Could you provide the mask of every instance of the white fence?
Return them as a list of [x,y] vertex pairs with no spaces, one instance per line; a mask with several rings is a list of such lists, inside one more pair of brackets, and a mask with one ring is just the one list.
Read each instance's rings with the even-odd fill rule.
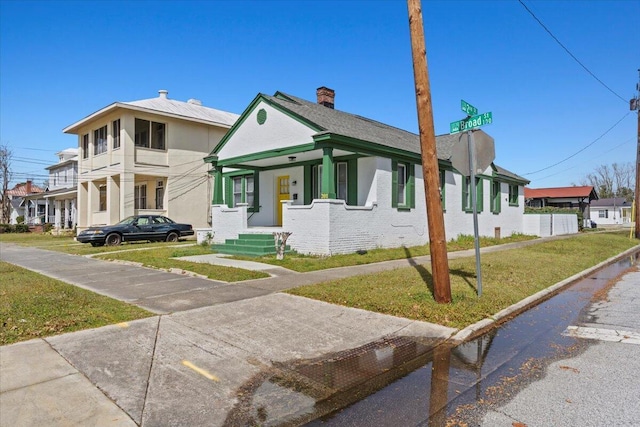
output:
[[578,233],[578,222],[576,214],[525,214],[523,220],[523,234],[536,235],[542,237],[546,237],[550,236],[572,234]]

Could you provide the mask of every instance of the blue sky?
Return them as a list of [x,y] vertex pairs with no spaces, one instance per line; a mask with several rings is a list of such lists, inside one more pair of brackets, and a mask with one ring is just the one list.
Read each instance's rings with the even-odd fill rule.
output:
[[[197,97],[207,106],[240,114],[257,93],[272,94],[278,90],[314,101],[319,85],[335,89],[337,108],[417,133],[417,119],[406,1],[98,1],[0,1],[0,142],[13,150],[14,183],[30,177],[40,184],[46,177],[45,167],[56,162],[55,152],[78,144],[75,136],[63,134],[62,128],[116,101],[130,101],[156,97],[159,89],[168,89],[170,98],[184,101]],[[484,112],[492,111],[494,122],[484,128],[496,141],[496,163],[531,180],[532,188],[579,184],[585,175],[601,164],[635,161],[636,114],[629,111],[628,100],[634,97],[640,63],[640,42],[637,35],[640,1],[523,1],[572,54],[616,94],[597,82],[540,26],[517,0],[491,1],[422,1],[436,134],[449,133],[449,123],[464,117],[459,102],[464,99]],[[587,149],[558,165],[533,174],[574,154],[591,143]]]

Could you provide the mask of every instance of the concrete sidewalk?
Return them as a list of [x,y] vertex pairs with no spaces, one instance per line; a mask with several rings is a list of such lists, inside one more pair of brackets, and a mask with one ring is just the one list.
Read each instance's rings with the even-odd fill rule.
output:
[[[424,352],[448,338],[455,330],[436,325],[338,306],[284,294],[274,294],[255,298],[89,330],[0,347],[0,426],[65,425],[221,426],[234,424],[234,417],[261,417],[264,424],[287,422],[313,412],[316,401],[342,391],[358,380],[358,370],[365,376],[387,371],[398,357],[398,342],[403,343],[403,348],[421,346]],[[307,371],[318,364],[315,360],[321,356],[353,351],[373,342],[380,342],[355,364],[325,366],[315,375]],[[350,375],[357,377],[345,383],[343,378]]]
[[[411,267],[430,262],[430,257],[426,256],[301,273],[294,272],[274,266],[264,267],[264,271],[273,273],[274,277],[230,283],[166,272],[148,268],[34,248],[0,243],[0,260],[10,263],[113,298],[131,303],[158,314],[165,314],[247,299],[306,285],[358,275],[369,274],[398,268]],[[480,252],[485,253],[512,249],[539,243],[542,239],[482,248]],[[207,260],[239,268],[247,268],[247,261],[232,260],[208,255],[198,261]],[[449,259],[474,256],[473,250],[449,253]]]
[[[367,376],[386,375],[397,363],[414,359],[450,337],[456,330],[436,325],[329,304],[275,292],[304,284],[409,266],[430,261],[427,257],[281,276],[230,284],[36,249],[0,244],[0,259],[85,288],[151,309],[162,315],[132,322],[0,347],[0,426],[63,425],[235,425],[238,419],[252,419],[258,424],[275,424],[303,419],[313,413],[318,402],[349,389]],[[538,243],[537,241],[486,248],[482,252],[491,252]],[[455,257],[473,256],[473,250],[450,254]]]

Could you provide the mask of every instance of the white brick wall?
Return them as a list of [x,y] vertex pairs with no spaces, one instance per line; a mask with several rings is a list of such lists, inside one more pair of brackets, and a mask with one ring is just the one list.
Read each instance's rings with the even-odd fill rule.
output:
[[[315,200],[308,206],[301,205],[302,192],[295,204],[291,201],[284,202],[282,230],[292,232],[287,242],[299,253],[329,255],[381,248],[422,245],[428,243],[428,231],[422,168],[417,164],[415,172],[415,193],[416,209],[400,210],[392,208],[392,183],[391,160],[382,158],[364,158],[359,160],[358,168],[359,186],[358,202],[365,206],[347,206],[342,200]],[[500,235],[505,237],[517,232],[527,232],[523,227],[524,196],[521,186],[518,206],[510,206],[508,202],[508,184],[501,184],[501,214],[493,214],[490,210],[490,180],[483,178],[483,211],[478,215],[479,235],[494,236],[496,227],[500,227]],[[462,176],[447,170],[445,188],[445,217],[446,239],[451,240],[462,234],[473,235],[473,215],[462,210]],[[246,207],[230,209],[224,206],[212,206],[212,216],[215,232],[214,241],[221,244],[227,238],[236,238],[239,233],[248,232]],[[261,181],[261,200],[264,191],[281,171],[265,173],[265,182]],[[250,222],[254,226],[270,225],[253,217]],[[296,168],[286,171],[292,177],[299,178],[300,171]]]
[[234,208],[229,208],[225,205],[212,205],[211,211],[212,215],[212,221],[214,234],[213,239],[213,243],[224,243],[226,239],[236,239],[240,233],[244,232],[247,228],[247,204],[239,204],[239,206]]

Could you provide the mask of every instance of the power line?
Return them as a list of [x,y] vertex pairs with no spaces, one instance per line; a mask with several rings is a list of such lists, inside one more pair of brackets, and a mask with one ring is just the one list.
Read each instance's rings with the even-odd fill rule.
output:
[[[568,170],[574,169],[579,166],[584,166],[584,164],[579,164],[564,169],[560,171],[540,178],[536,178],[536,181],[541,181],[554,176],[564,173]],[[632,137],[606,151],[600,153],[596,156],[601,156],[610,152],[622,146],[627,144],[633,140],[634,138]]]
[[518,0],[519,2],[527,11],[543,28],[580,66],[597,81],[609,91],[614,95],[620,99],[626,104],[628,101],[614,91],[601,80],[592,72],[563,44],[527,6],[522,0]]
[[574,157],[594,144],[601,139],[608,133],[612,130],[630,114],[628,111],[625,115],[606,131],[601,135],[593,141],[578,151],[566,158],[558,162],[544,168],[531,172],[524,173],[523,175],[529,175],[533,174],[549,169],[558,165]]

